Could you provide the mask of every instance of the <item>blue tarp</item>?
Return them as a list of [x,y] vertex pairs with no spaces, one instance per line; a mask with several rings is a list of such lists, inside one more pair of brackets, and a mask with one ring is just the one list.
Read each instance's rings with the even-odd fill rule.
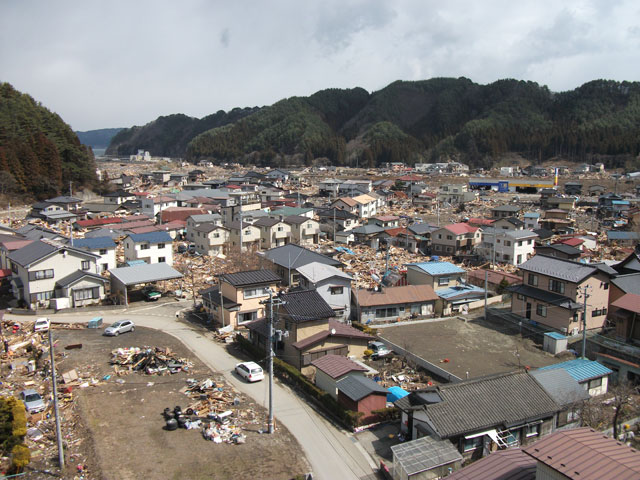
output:
[[387,402],[393,403],[399,399],[409,395],[409,392],[408,392],[402,388],[397,386],[394,386],[389,388],[388,387]]
[[341,252],[347,253],[352,255],[356,255],[354,251],[348,248],[344,247],[335,247],[335,250]]

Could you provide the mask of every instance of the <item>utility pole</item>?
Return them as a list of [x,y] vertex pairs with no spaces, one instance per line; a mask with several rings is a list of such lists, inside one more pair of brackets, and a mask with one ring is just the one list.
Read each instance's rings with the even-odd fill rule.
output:
[[61,430],[60,417],[58,405],[56,372],[55,369],[54,348],[52,340],[52,333],[50,327],[48,331],[48,336],[50,355],[51,370],[53,390],[53,398],[55,418],[56,433],[58,452],[59,466],[62,471],[64,468],[64,455]]
[[[275,355],[273,345],[274,322],[273,305],[274,307],[273,291],[269,288],[269,300],[266,300],[259,303],[263,304],[268,303],[269,307],[268,322],[268,337],[267,342],[269,351],[268,352],[269,389],[268,427],[268,434],[274,434],[273,396],[273,358]],[[276,306],[284,305],[286,303],[276,298],[275,303]]]
[[219,286],[220,306],[220,320],[222,327],[225,327],[224,320],[224,310],[223,303],[222,282],[222,275],[220,275],[219,278]]
[[333,241],[335,247],[336,241],[336,208],[334,205],[333,212]]
[[582,351],[582,358],[585,359],[586,357],[586,342],[587,320],[587,298],[591,296],[587,293],[590,286],[585,286],[583,294],[584,295],[583,318],[583,328]]
[[[243,225],[242,218],[243,220],[242,211],[242,204],[243,206],[242,198],[242,194],[240,194],[240,208],[239,212],[240,230],[240,252],[242,255],[243,245]],[[233,217],[232,220],[233,222]]]
[[487,293],[488,285],[488,270],[485,270],[485,282],[484,303],[484,318],[485,322],[487,319],[487,315],[488,295],[488,291]]

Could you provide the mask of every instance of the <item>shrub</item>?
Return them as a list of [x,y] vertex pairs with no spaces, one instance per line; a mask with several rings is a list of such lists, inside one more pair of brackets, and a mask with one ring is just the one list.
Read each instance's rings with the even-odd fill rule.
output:
[[366,349],[363,353],[365,357],[371,357],[369,356],[373,355],[373,351],[369,349]]
[[30,461],[30,451],[22,442],[27,432],[26,421],[26,413],[24,405],[21,401],[14,397],[2,397],[0,400],[0,445],[3,455],[8,455],[10,452],[12,457],[11,473],[20,473]]
[[26,445],[22,444],[18,444],[13,447],[12,452],[12,469],[15,473],[19,473],[29,464],[30,460],[30,453],[29,449]]
[[387,421],[394,420],[400,418],[400,410],[396,407],[388,407],[390,408],[385,408],[371,411],[372,414],[377,416],[381,421]]
[[377,335],[377,330],[359,322],[352,322],[351,326],[368,334],[373,336]]

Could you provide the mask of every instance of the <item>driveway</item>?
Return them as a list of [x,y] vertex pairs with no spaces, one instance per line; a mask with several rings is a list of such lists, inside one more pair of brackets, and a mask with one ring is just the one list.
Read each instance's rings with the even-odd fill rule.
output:
[[[274,381],[274,412],[277,422],[282,422],[296,438],[302,446],[313,469],[314,479],[328,480],[341,479],[373,479],[378,478],[373,472],[375,464],[353,435],[336,427],[325,419],[287,387]],[[115,312],[111,311],[76,314],[58,314],[51,317],[55,322],[85,322],[90,318],[101,315],[105,324],[125,318],[132,319],[136,324],[157,329],[174,336],[180,340],[209,367],[224,374],[227,381],[262,405],[268,408],[268,381],[247,384],[232,373],[238,359],[227,352],[225,346],[213,340],[211,332],[206,329],[179,321],[176,317],[176,313],[191,306],[191,301],[137,307]],[[19,315],[5,314],[5,318],[15,320],[33,320],[32,316],[27,317]]]

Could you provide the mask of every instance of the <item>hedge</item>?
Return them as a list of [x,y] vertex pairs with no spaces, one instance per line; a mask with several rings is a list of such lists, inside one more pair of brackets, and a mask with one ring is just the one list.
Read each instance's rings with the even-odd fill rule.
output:
[[9,396],[0,398],[0,449],[5,456],[11,453],[12,458],[11,473],[20,473],[23,469],[30,461],[30,451],[22,442],[27,432],[26,419],[26,413],[24,405],[21,401],[14,397]]
[[[360,421],[364,414],[361,412],[356,412],[346,409],[329,394],[320,389],[312,383],[295,367],[276,357],[273,358],[274,372],[280,378],[295,386],[299,387],[304,393],[310,396],[317,401],[333,416],[349,428],[353,428],[359,425]],[[241,335],[236,335],[235,339],[242,349],[256,360],[260,360],[264,359],[266,353]]]
[[353,322],[352,321],[351,326],[366,333],[370,335],[376,336],[377,334],[377,329],[373,328],[359,322]]

